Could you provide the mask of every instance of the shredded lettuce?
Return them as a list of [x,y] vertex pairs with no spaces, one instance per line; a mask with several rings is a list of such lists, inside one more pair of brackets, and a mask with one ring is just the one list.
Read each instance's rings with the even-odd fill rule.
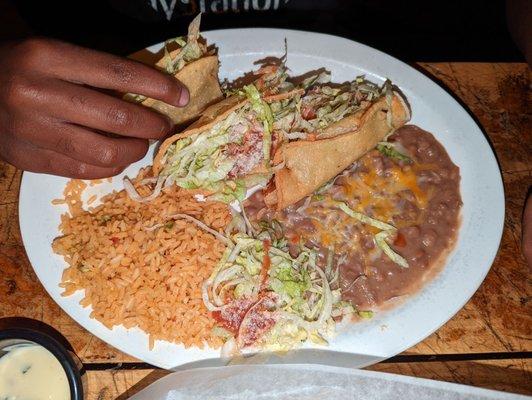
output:
[[303,342],[308,339],[310,339],[310,336],[306,330],[300,327],[295,323],[291,321],[282,320],[277,322],[271,330],[265,334],[265,335],[262,339],[262,347],[266,350],[276,352],[285,352],[297,347]]
[[222,327],[216,326],[212,328],[212,334],[221,338],[225,341],[231,338],[232,337],[232,333]]
[[371,102],[383,95],[389,96],[389,81],[381,87],[367,80],[363,76],[357,77],[354,81],[340,85],[334,86],[328,84],[329,76],[327,72],[323,72],[304,79],[298,87],[306,88],[306,93],[301,97],[297,96],[291,99],[273,103],[271,107],[275,118],[275,129],[281,131],[286,135],[294,132],[301,133],[316,133],[320,138],[320,131],[350,115],[366,107]]
[[253,290],[253,284],[249,282],[244,282],[237,284],[234,290],[234,295],[236,299],[239,299],[252,296]]
[[365,319],[369,319],[373,318],[374,314],[374,312],[372,311],[357,311],[357,313],[361,318]]
[[336,202],[336,204],[340,210],[341,210],[351,217],[356,219],[363,223],[374,227],[383,230],[397,230],[394,226],[378,220],[367,216],[361,213],[355,211],[348,207],[346,203],[342,202]]
[[166,166],[162,172],[163,175],[168,177],[171,182],[186,189],[197,188],[212,188],[212,184],[222,181],[234,166],[235,161],[229,158],[221,151],[221,147],[231,142],[230,136],[227,131],[230,123],[233,118],[228,118],[220,123],[216,124],[211,131],[206,133],[202,132],[183,139],[179,140],[170,147],[166,155]]
[[256,82],[259,87],[260,91],[281,91],[290,90],[293,86],[291,83],[286,81],[288,77],[287,69],[286,65],[285,60],[282,59],[280,63],[276,65],[271,64],[269,65],[264,65],[255,73],[260,76]]
[[278,265],[273,271],[270,283],[273,290],[282,297],[286,296],[290,297],[289,301],[293,299],[297,300],[301,300],[303,293],[310,288],[310,276],[307,271],[302,271],[300,272],[294,269],[288,262],[283,265]]
[[231,180],[225,180],[222,184],[218,186],[214,185],[210,185],[211,191],[215,192],[213,195],[209,196],[209,200],[219,201],[227,203],[230,203],[235,200],[240,201],[244,201],[247,192],[246,187],[245,181],[242,179],[237,179],[233,181]]
[[380,142],[376,147],[379,152],[385,156],[394,159],[401,161],[408,162],[412,162],[411,158],[397,151],[393,143],[387,142]]
[[337,178],[334,178],[330,180],[317,189],[314,193],[317,195],[321,195],[331,188],[333,186],[336,179]]
[[[194,18],[194,19],[189,26],[188,34],[186,38],[182,37],[177,37],[166,41],[164,45],[164,54],[165,69],[168,74],[174,74],[183,68],[188,63],[196,60],[202,57],[206,50],[204,46],[199,43],[199,30],[201,19],[201,14]],[[168,44],[175,43],[182,47],[180,50],[173,58],[168,50]]]
[[[166,40],[164,44],[164,55],[161,61],[164,63],[164,71],[169,74],[173,75],[179,71],[189,63],[202,57],[207,51],[206,46],[199,42],[200,34],[199,30],[201,21],[201,13],[190,23],[188,30],[188,35],[185,37],[182,36]],[[126,93],[123,99],[136,103],[141,103],[149,98],[140,94],[130,93]],[[176,55],[172,55],[168,48],[168,46],[173,43],[177,44],[180,48]]]
[[267,316],[275,320],[274,326],[259,339],[261,348],[289,349],[312,337],[321,343],[326,343],[325,338],[334,333],[333,311],[340,300],[339,290],[331,291],[328,278],[316,263],[317,252],[303,247],[298,257],[294,258],[283,249],[270,244],[268,248],[269,266],[268,270],[264,272],[265,250],[265,242],[242,233],[238,233],[232,236],[234,246],[227,249],[222,259],[202,288],[202,297],[208,310],[232,310],[237,301],[262,301],[268,298]]
[[392,232],[388,231],[382,231],[374,236],[374,240],[376,244],[392,261],[398,265],[403,268],[408,268],[409,266],[407,260],[398,254],[390,247],[386,241],[386,239],[392,235]]
[[315,85],[329,83],[331,79],[331,73],[328,71],[321,71],[308,77],[303,80],[298,86],[299,87],[305,89],[307,89]]
[[257,117],[263,124],[263,157],[266,164],[269,168],[271,141],[271,134],[274,118],[269,105],[261,97],[261,95],[257,88],[252,84],[243,87],[243,91],[249,100],[253,109],[257,115]]
[[409,267],[407,260],[393,250],[388,244],[386,240],[397,232],[397,228],[389,224],[370,217],[355,211],[348,207],[346,203],[342,202],[335,202],[335,205],[349,216],[354,218],[365,224],[366,224],[382,230],[374,236],[375,244],[395,263],[404,269]]

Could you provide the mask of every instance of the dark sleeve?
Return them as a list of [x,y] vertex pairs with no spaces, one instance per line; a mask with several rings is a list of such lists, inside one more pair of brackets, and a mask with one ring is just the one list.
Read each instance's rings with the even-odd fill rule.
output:
[[532,66],[532,1],[528,0],[506,0],[506,12],[508,28],[514,41],[525,57],[529,65]]
[[31,34],[31,31],[28,25],[22,18],[12,2],[8,0],[0,0],[0,41],[6,40],[19,39],[27,36]]

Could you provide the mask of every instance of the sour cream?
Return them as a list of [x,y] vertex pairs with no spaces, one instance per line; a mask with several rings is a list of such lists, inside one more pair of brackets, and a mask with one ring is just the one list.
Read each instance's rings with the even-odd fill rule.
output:
[[18,345],[9,350],[9,352],[0,358],[0,399],[4,400],[70,400],[70,389],[66,374],[60,363],[54,355],[45,348],[39,345]]

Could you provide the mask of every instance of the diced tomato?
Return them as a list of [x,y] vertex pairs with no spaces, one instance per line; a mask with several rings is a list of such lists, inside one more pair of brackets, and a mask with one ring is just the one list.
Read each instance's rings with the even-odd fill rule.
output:
[[[275,298],[270,294],[260,294],[258,300],[242,299],[235,301],[227,306],[221,311],[215,311],[211,313],[218,325],[233,333],[238,340],[240,346],[245,347],[251,345],[269,330],[274,325],[276,321],[273,314],[267,308],[268,301],[271,301]],[[242,325],[245,319],[245,325]]]
[[289,238],[290,243],[294,244],[298,244],[300,241],[300,236],[298,234],[294,234],[290,236],[289,236],[288,240]]
[[115,246],[119,243],[120,239],[116,237],[111,237],[110,239]]
[[212,311],[211,314],[214,320],[216,321],[221,325],[227,328],[226,325],[226,321],[222,316],[222,312],[220,311]]
[[407,243],[406,244],[406,240],[403,234],[402,233],[398,233],[394,241],[394,245],[398,247],[405,247]]
[[266,311],[262,305],[259,305],[259,307],[255,308],[248,313],[246,320],[245,328],[241,330],[241,335],[239,338],[240,343],[245,347],[253,344],[271,328],[275,325],[275,320],[270,313]]
[[309,106],[305,106],[304,104],[301,109],[301,115],[303,119],[307,120],[311,120],[316,118],[316,114],[313,108]]
[[244,317],[254,303],[254,301],[247,299],[242,299],[233,302],[233,303],[226,307],[221,311],[213,311],[211,314],[213,318],[217,321],[220,326],[226,329],[236,335],[238,332],[241,323]]

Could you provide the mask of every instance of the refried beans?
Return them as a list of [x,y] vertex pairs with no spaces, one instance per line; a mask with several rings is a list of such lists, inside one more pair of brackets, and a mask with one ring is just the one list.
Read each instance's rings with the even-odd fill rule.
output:
[[[411,294],[436,272],[455,240],[459,226],[459,217],[461,205],[459,168],[452,162],[443,146],[431,134],[413,125],[406,125],[395,132],[389,139],[400,152],[409,157],[410,161],[388,157],[373,149],[313,196],[281,211],[266,210],[261,193],[256,193],[247,202],[246,211],[251,219],[269,222],[276,219],[282,225],[292,253],[296,255],[301,244],[318,250],[320,266],[324,267],[328,258],[332,257],[339,270],[338,284],[342,293],[342,299],[350,302],[360,310],[374,310],[392,303],[396,299]],[[395,226],[398,230],[388,243],[393,250],[407,260],[409,268],[402,268],[385,255],[375,244],[374,236],[379,230],[356,220],[336,207],[337,201],[344,202],[353,210]]]

